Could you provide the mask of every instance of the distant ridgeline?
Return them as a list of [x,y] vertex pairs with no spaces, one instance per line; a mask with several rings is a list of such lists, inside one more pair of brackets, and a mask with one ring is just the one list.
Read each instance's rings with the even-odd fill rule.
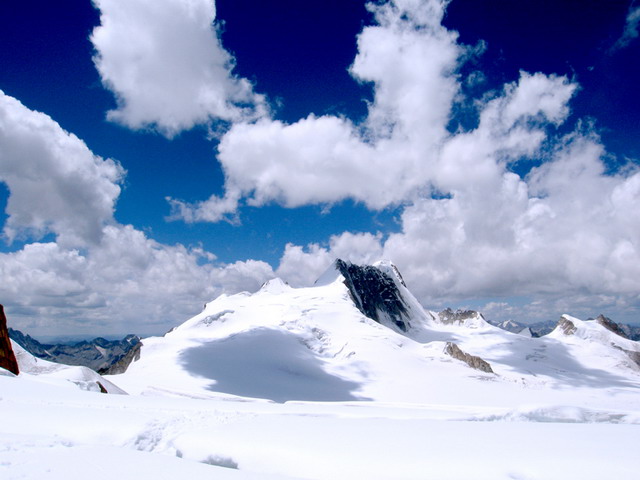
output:
[[50,361],[67,365],[86,366],[101,374],[114,374],[123,373],[131,362],[139,357],[141,344],[140,338],[134,335],[129,335],[119,341],[110,341],[103,338],[96,338],[90,341],[79,342],[72,345],[56,344],[42,344],[30,336],[9,327],[9,337],[34,356]]
[[[515,333],[519,333],[526,329],[528,329],[533,337],[541,337],[546,335],[556,328],[558,321],[553,320],[528,324],[518,322],[513,320],[509,320],[502,322],[487,320],[491,324],[507,331]],[[640,326],[636,325],[629,325],[621,323],[616,323],[604,315],[599,315],[595,320],[606,328],[623,337],[635,341],[640,341]]]

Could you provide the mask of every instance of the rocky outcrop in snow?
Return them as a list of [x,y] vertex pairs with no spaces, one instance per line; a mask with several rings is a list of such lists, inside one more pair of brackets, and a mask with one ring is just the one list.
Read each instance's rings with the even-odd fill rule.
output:
[[103,369],[98,372],[102,375],[115,375],[124,373],[126,371],[130,364],[140,359],[141,348],[142,346],[142,342],[138,340],[134,345],[128,352],[106,369]]
[[7,320],[5,315],[3,306],[0,304],[0,367],[1,367],[17,375],[19,374],[19,367],[14,353],[12,347],[7,327]]
[[439,317],[442,324],[461,323],[468,319],[475,318],[478,314],[477,312],[470,310],[459,310],[454,311],[450,308],[447,308],[439,313]]
[[454,358],[463,361],[470,367],[488,373],[494,373],[490,364],[481,358],[462,351],[456,343],[450,342],[446,342],[444,352]]
[[577,330],[575,324],[565,316],[562,316],[558,322],[556,329],[560,330],[564,335],[573,335]]
[[622,330],[621,326],[616,323],[612,320],[605,316],[601,314],[596,318],[596,322],[612,332],[624,338],[629,338],[626,333]]
[[445,325],[458,325],[473,328],[483,328],[488,326],[489,324],[484,318],[482,314],[476,311],[470,310],[463,310],[459,309],[454,312],[450,307],[436,314],[436,321]]
[[[601,349],[600,358],[607,356],[615,360],[618,365],[627,366],[638,372],[640,365],[640,344],[627,338],[620,332],[615,323],[603,316],[591,320],[583,321],[565,314],[560,319],[555,330],[548,335],[556,339],[576,345],[578,344]],[[625,353],[621,357],[620,352]]]
[[[394,279],[380,268],[369,265],[360,266],[338,259],[335,263],[335,267],[344,278],[344,282],[347,287],[356,306],[365,316],[377,322],[387,326],[392,325],[405,332],[410,328],[410,315],[408,305]],[[392,271],[401,285],[404,286],[404,282],[394,266]]]

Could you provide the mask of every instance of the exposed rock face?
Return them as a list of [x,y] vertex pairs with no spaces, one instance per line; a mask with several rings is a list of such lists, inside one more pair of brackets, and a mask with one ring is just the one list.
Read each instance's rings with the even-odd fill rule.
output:
[[451,308],[448,308],[439,313],[439,316],[441,323],[445,324],[462,323],[466,320],[474,318],[478,316],[478,312],[471,310],[461,310],[459,309],[454,312]]
[[98,372],[102,375],[112,375],[121,374],[125,372],[131,363],[139,360],[142,344],[143,343],[139,341],[129,351],[118,360],[109,367],[105,369]]
[[596,318],[596,322],[614,333],[624,338],[629,338],[627,334],[622,330],[621,326],[616,323],[607,317],[601,314]]
[[19,369],[16,357],[13,351],[7,327],[7,320],[4,311],[3,305],[0,305],[0,367],[4,368],[18,376],[19,372]]
[[576,331],[577,329],[573,322],[572,322],[563,316],[562,316],[558,322],[558,326],[562,331],[565,335],[573,335]]
[[[360,266],[338,259],[336,263],[336,267],[344,278],[345,283],[357,308],[366,316],[381,324],[390,323],[405,333],[410,328],[408,307],[398,287],[393,279],[383,271],[373,266]],[[398,272],[399,282],[403,282]]]
[[120,341],[110,341],[103,338],[96,338],[90,341],[83,341],[72,345],[56,344],[43,344],[17,330],[9,329],[9,335],[13,340],[34,356],[57,363],[79,366],[85,366],[93,370],[103,372],[122,359],[134,348],[140,343],[139,337],[130,334]]
[[97,381],[96,382],[99,388],[101,393],[107,394],[109,393],[108,391],[101,382]]
[[492,369],[490,364],[478,356],[474,356],[464,352],[459,348],[457,344],[451,342],[447,342],[444,351],[453,358],[460,360],[464,362],[472,368],[485,372],[490,373],[494,373]]

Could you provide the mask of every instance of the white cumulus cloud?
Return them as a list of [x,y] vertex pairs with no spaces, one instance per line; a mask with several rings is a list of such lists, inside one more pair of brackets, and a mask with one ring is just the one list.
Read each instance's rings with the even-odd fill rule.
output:
[[276,273],[294,287],[310,286],[322,275],[335,259],[340,258],[358,264],[369,264],[381,259],[383,254],[380,234],[375,235],[368,233],[356,233],[346,232],[340,235],[331,236],[328,247],[317,244],[311,244],[305,247],[295,245],[290,243],[286,245]]
[[[189,221],[218,221],[236,213],[244,203],[255,206],[276,203],[288,207],[333,203],[349,198],[375,209],[401,205],[401,231],[385,236],[346,233],[331,237],[328,244],[286,245],[277,273],[295,285],[309,284],[338,256],[367,262],[383,257],[395,260],[420,298],[427,304],[462,301],[469,298],[530,296],[532,304],[519,310],[539,317],[555,308],[587,305],[608,305],[628,311],[638,307],[640,238],[638,185],[640,176],[632,167],[613,174],[605,170],[606,151],[592,125],[578,124],[574,132],[560,136],[557,129],[570,115],[570,101],[579,85],[562,76],[521,72],[519,79],[473,102],[479,119],[476,127],[451,133],[447,128],[463,91],[459,66],[475,50],[458,45],[457,35],[441,26],[446,1],[398,0],[371,6],[378,24],[365,28],[358,38],[358,53],[350,70],[355,80],[373,84],[374,98],[365,121],[358,125],[343,117],[313,115],[292,124],[266,118],[254,123],[236,123],[221,139],[218,156],[225,173],[226,194],[194,205],[171,199],[175,215]],[[634,8],[629,11],[627,31],[632,37],[637,25]],[[537,166],[526,175],[513,173],[523,161]],[[548,298],[548,309],[540,307],[539,298]]]
[[94,61],[105,86],[114,93],[118,107],[108,113],[108,118],[133,129],[155,128],[169,137],[200,124],[208,124],[213,120],[237,121],[255,118],[265,114],[265,102],[263,97],[254,93],[252,85],[248,81],[233,74],[234,59],[222,46],[213,22],[215,18],[215,4],[213,0],[94,0],[94,4],[100,11],[101,25],[94,29],[91,39],[96,51]]
[[351,198],[376,209],[401,202],[416,194],[433,175],[432,168],[442,143],[447,136],[446,127],[458,85],[455,72],[462,49],[456,42],[456,35],[440,25],[444,10],[440,2],[399,1],[371,7],[379,24],[365,28],[358,38],[358,54],[351,68],[352,75],[360,82],[370,82],[374,85],[375,97],[364,125],[355,125],[349,120],[332,116],[311,116],[291,124],[265,118],[255,123],[236,123],[221,139],[218,158],[224,170],[226,194],[222,198],[213,196],[206,201],[193,205],[171,199],[174,215],[189,221],[218,221],[235,212],[244,198],[251,205],[258,206],[273,202],[289,207],[311,204],[328,204]]
[[49,233],[57,235],[59,242],[66,245],[85,245],[99,241],[104,223],[112,223],[115,202],[120,193],[119,183],[125,172],[117,161],[96,157],[80,139],[64,130],[47,115],[30,110],[15,99],[0,91],[0,180],[8,186],[10,193],[6,209],[9,217],[4,226],[4,234],[10,241],[23,234],[41,237]]
[[[112,217],[124,171],[117,162],[96,157],[81,140],[64,130],[47,115],[30,110],[15,99],[0,92],[0,180],[8,186],[7,219],[4,226],[5,237],[11,241],[19,237],[25,244],[13,251],[0,254],[0,298],[11,318],[12,326],[43,335],[77,334],[86,336],[124,333],[159,334],[182,322],[219,294],[258,289],[263,282],[274,276],[272,268],[265,262],[250,260],[227,264],[216,262],[215,255],[198,248],[165,245],[157,242],[132,226],[120,224]],[[51,233],[55,240],[28,243],[42,238]]]
[[257,290],[263,282],[275,275],[267,263],[251,260],[227,265],[201,261],[208,255],[204,252],[179,245],[171,246],[160,244],[131,226],[113,225],[105,227],[101,243],[86,250],[67,249],[54,242],[26,244],[20,251],[0,254],[0,273],[4,281],[0,284],[0,295],[14,327],[26,329],[39,335],[57,335],[70,334],[90,336],[132,332],[149,335],[163,333],[200,311],[204,303],[213,299],[222,293]]

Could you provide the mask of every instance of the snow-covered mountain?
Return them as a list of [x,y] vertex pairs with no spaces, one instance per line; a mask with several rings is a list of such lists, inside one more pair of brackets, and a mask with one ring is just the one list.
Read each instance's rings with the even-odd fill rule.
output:
[[[489,320],[489,323],[504,330],[514,333],[521,333],[538,337],[544,336],[552,332],[557,327],[557,321],[551,320],[525,324],[509,319],[501,322]],[[601,323],[606,327],[627,338],[636,341],[640,340],[640,326],[636,325],[631,325],[616,323],[603,315],[599,315],[595,320]]]
[[[640,383],[640,369],[630,358],[630,352],[640,351],[638,344],[619,337],[597,321],[582,322],[589,331],[602,333],[580,340],[591,345],[589,349],[576,349],[572,336],[555,334],[540,338],[510,333],[489,324],[480,313],[469,311],[426,312],[409,290],[397,269],[389,261],[361,267],[338,259],[312,288],[291,288],[279,279],[270,280],[255,294],[224,295],[206,305],[202,312],[164,336],[144,339],[140,359],[117,379],[126,391],[142,393],[166,393],[204,397],[239,396],[283,402],[292,400],[325,401],[367,400],[424,403],[455,401],[461,393],[477,392],[473,396],[480,403],[499,404],[516,394],[533,401],[542,387],[554,387],[558,401],[572,402],[580,386],[588,385],[586,372],[599,388],[607,388],[609,380],[626,377],[636,386]],[[523,384],[531,389],[523,395]]]
[[501,322],[489,322],[493,325],[504,330],[514,333],[518,333],[527,327],[525,324],[517,322],[511,319],[508,319]]
[[[640,375],[638,343],[620,336],[613,325],[601,319],[585,321],[564,315],[551,335],[539,338],[507,332],[486,322],[478,312],[457,311],[429,312],[421,308],[398,272],[389,261],[363,267],[337,261],[312,288],[292,288],[277,278],[266,283],[258,292],[224,295],[205,305],[203,311],[162,337],[143,339],[139,357],[122,375],[103,377],[81,367],[62,366],[34,358],[15,344],[22,372],[17,377],[0,368],[0,477],[64,479],[88,476],[96,480],[138,477],[208,479],[425,479],[566,479],[637,478],[637,457],[632,446],[640,433]],[[100,395],[100,384],[108,391],[119,387],[131,395]]]

